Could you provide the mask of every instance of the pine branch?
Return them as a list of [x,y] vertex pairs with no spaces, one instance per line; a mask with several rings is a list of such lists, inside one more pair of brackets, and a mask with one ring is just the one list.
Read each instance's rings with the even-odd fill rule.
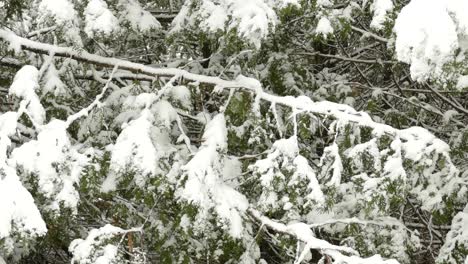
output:
[[[256,96],[255,104],[259,104],[263,100],[272,104],[281,105],[291,108],[294,112],[299,113],[306,112],[312,114],[335,118],[342,123],[350,123],[371,128],[377,133],[382,134],[387,134],[391,136],[397,136],[405,140],[411,140],[415,138],[423,136],[414,134],[409,130],[400,130],[384,124],[374,122],[367,113],[357,111],[349,106],[326,101],[314,102],[308,97],[304,96],[295,97],[287,96],[279,96],[264,92],[260,83],[256,79],[245,77],[240,75],[234,80],[225,80],[218,77],[209,76],[191,73],[185,70],[174,68],[155,68],[140,64],[114,58],[110,58],[97,55],[67,47],[61,47],[30,40],[16,35],[10,31],[0,29],[0,39],[9,42],[13,47],[22,49],[41,54],[54,54],[54,56],[64,57],[99,66],[123,69],[134,73],[157,77],[177,77],[181,79],[215,86],[218,90],[238,88],[253,92]],[[431,133],[424,129],[427,136],[440,143],[449,149],[448,145],[440,140],[436,139]]]

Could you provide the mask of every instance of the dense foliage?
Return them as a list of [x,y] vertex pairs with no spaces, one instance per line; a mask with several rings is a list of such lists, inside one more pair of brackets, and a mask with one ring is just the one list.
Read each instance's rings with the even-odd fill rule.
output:
[[323,264],[468,263],[468,17],[466,0],[164,0],[0,0],[0,263],[319,263]]

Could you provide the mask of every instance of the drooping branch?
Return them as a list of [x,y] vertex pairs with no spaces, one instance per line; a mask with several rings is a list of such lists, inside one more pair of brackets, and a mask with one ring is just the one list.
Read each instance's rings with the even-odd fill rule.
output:
[[100,101],[110,85],[110,83],[112,80],[114,75],[118,68],[118,66],[116,65],[110,75],[101,93],[97,95],[97,96],[93,102],[88,106],[87,107],[82,109],[78,112],[68,117],[66,122],[68,126],[75,121],[80,118],[84,116],[87,116],[92,109],[102,103]]
[[[136,74],[131,72],[125,71],[120,71],[112,76],[113,79],[130,80],[134,80],[151,82],[155,80],[155,78],[147,75],[141,74]],[[16,69],[19,69],[26,64],[14,58],[6,57],[0,59],[0,66]],[[74,76],[75,79],[86,80],[94,80],[93,72],[88,72],[83,74],[78,74]],[[103,79],[107,79],[111,76],[104,74],[96,73],[101,75],[100,77],[105,78]]]
[[[295,97],[289,96],[278,96],[263,91],[261,84],[258,80],[239,75],[235,80],[225,80],[218,77],[197,74],[191,73],[185,70],[174,68],[155,68],[141,64],[127,61],[115,58],[110,58],[88,53],[82,50],[78,50],[68,47],[62,47],[30,40],[18,36],[12,32],[4,29],[0,29],[0,39],[9,42],[11,47],[18,49],[22,49],[41,54],[52,54],[55,56],[69,58],[79,61],[96,65],[103,67],[112,68],[118,66],[119,69],[126,70],[136,74],[143,74],[147,76],[162,77],[172,77],[177,76],[181,79],[215,86],[218,90],[239,88],[253,92],[256,96],[256,104],[262,100],[273,104],[286,106],[298,113],[307,113],[335,118],[344,124],[351,123],[372,128],[377,134],[386,134],[399,137],[406,140],[412,140],[413,137],[419,137],[423,135],[416,135],[410,130],[400,130],[384,124],[374,122],[367,113],[357,111],[349,106],[326,101],[314,102],[308,97],[304,96]],[[418,133],[424,132],[441,146],[448,151],[449,148],[447,144],[437,139],[427,131],[418,131]]]
[[[249,208],[247,212],[251,217],[261,225],[273,230],[274,232],[290,236],[305,244],[305,250],[314,249],[320,251],[321,254],[332,257],[338,263],[363,263],[386,264],[399,264],[396,260],[391,259],[385,260],[378,255],[368,258],[361,258],[355,250],[349,247],[333,245],[326,241],[316,238],[308,225],[304,223],[297,223],[286,225],[271,219],[263,215],[257,210],[253,208]],[[349,254],[353,256],[344,255],[343,253]]]
[[329,250],[340,251],[345,253],[354,254],[358,254],[356,251],[349,247],[339,246],[333,245],[326,241],[317,238],[312,235],[312,232],[307,224],[301,223],[297,223],[289,225],[282,224],[263,215],[255,209],[251,208],[248,211],[249,215],[259,223],[278,233],[279,233],[291,236],[300,241],[309,244],[309,248],[320,250]]
[[22,49],[36,53],[49,55],[52,54],[57,57],[61,57],[73,59],[78,61],[92,64],[103,67],[112,68],[118,65],[119,69],[126,70],[137,74],[139,73],[152,76],[167,77],[179,76],[184,79],[191,81],[208,84],[216,85],[220,85],[224,87],[236,86],[236,82],[226,81],[219,78],[200,75],[190,73],[184,70],[172,68],[155,68],[115,58],[110,58],[88,53],[88,52],[68,47],[61,47],[49,44],[39,42],[20,37],[10,31],[0,29],[0,39],[9,42],[14,49]]

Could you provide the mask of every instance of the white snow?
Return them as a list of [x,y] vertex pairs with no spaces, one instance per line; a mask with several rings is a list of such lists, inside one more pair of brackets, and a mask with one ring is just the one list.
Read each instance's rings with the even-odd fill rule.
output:
[[373,11],[374,15],[372,20],[370,26],[375,29],[382,29],[384,23],[386,19],[387,14],[393,9],[393,4],[392,0],[374,0],[373,4],[371,6],[371,10]]
[[[298,156],[299,150],[297,143],[297,138],[294,136],[287,139],[282,139],[278,140],[274,143],[270,154],[264,159],[255,161],[254,169],[261,175],[260,178],[261,183],[267,190],[271,188],[271,185],[275,177],[281,177],[276,171],[279,164],[278,160],[284,159],[286,164],[291,161]],[[269,194],[264,194],[271,198],[264,200],[267,201],[274,202]]]
[[14,232],[18,232],[23,238],[32,238],[44,235],[47,231],[46,225],[38,209],[35,204],[32,196],[23,186],[19,178],[16,174],[16,170],[6,163],[7,157],[7,149],[11,143],[9,136],[13,135],[16,131],[18,114],[14,112],[0,113],[0,213],[0,240],[7,238]]
[[34,66],[26,65],[21,68],[16,74],[13,82],[11,86],[9,91],[10,95],[14,95],[22,99],[23,99],[22,106],[26,107],[26,111],[29,116],[35,124],[41,125],[45,120],[45,111],[43,107],[40,102],[36,92],[39,88],[38,79],[38,70]]
[[467,35],[468,33],[468,18],[466,15],[466,11],[468,7],[468,2],[463,0],[448,0],[446,1],[447,7],[447,11],[450,13],[454,20],[457,24],[457,33],[461,35]]
[[187,109],[191,109],[192,107],[191,97],[191,93],[189,89],[185,86],[182,86],[178,85],[180,86],[175,86],[170,89],[169,94],[170,92],[170,97],[177,102],[178,102]]
[[[309,164],[306,158],[300,155],[296,136],[292,136],[291,138],[276,140],[268,155],[265,159],[257,160],[254,165],[249,167],[253,174],[258,174],[262,188],[262,192],[257,202],[259,207],[263,209],[268,208],[277,208],[282,206],[284,210],[288,210],[292,209],[292,205],[288,196],[279,197],[278,193],[285,190],[276,188],[274,183],[284,182],[284,188],[296,188],[302,184],[306,183],[306,188],[300,192],[304,199],[304,203],[298,206],[306,206],[313,202],[320,206],[324,204],[325,199],[320,186],[315,172]],[[292,175],[288,177],[283,174],[282,170],[290,170]]]
[[84,12],[85,16],[85,26],[84,30],[89,37],[93,37],[97,33],[101,33],[108,36],[113,32],[117,32],[120,28],[118,20],[110,10],[109,10],[106,2],[102,0],[90,0],[87,5]]
[[333,4],[329,1],[331,0],[317,0],[317,2],[316,2],[318,7],[327,7],[332,5]]
[[[437,258],[437,262],[442,263],[447,263],[454,264],[458,263],[453,254],[456,247],[462,248],[466,248],[468,245],[468,229],[466,228],[468,225],[468,204],[463,211],[455,215],[452,222],[451,230],[447,233],[445,242],[440,250],[440,254]],[[465,257],[465,263],[468,258],[468,257]]]
[[42,89],[44,94],[49,93],[51,93],[56,96],[62,96],[66,94],[67,93],[65,84],[61,81],[59,74],[53,62],[49,66],[45,76],[45,83]]
[[117,246],[113,245],[106,245],[103,249],[103,254],[96,259],[95,262],[97,264],[110,264],[115,263],[114,260],[115,260],[117,256],[118,250]]
[[450,109],[451,110],[447,110],[443,115],[443,119],[444,123],[448,124],[450,120],[455,116],[459,114],[456,110]]
[[[129,168],[137,169],[135,182],[141,186],[145,183],[145,179],[148,174],[155,174],[157,169],[158,155],[157,151],[151,139],[152,129],[154,118],[150,110],[144,109],[138,119],[134,120],[127,124],[117,139],[112,151],[111,162],[110,168],[117,173],[118,173]],[[109,191],[116,188],[111,183],[116,181],[113,176],[110,175],[106,180],[103,187],[103,191]]]
[[418,81],[422,81],[431,78],[439,78],[443,73],[443,66],[452,59],[455,51],[459,46],[459,35],[468,33],[468,22],[465,11],[468,7],[468,2],[463,0],[437,1],[439,0],[412,0],[409,4],[402,9],[396,20],[394,30],[396,34],[396,39],[395,46],[398,60],[411,64],[410,70],[412,78]]
[[0,115],[0,162],[6,161],[7,159],[7,150],[11,143],[11,141],[9,137],[15,133],[17,125],[18,114],[15,112],[8,112]]
[[298,155],[293,162],[296,167],[296,169],[289,184],[291,185],[294,184],[294,181],[301,182],[306,179],[309,182],[308,185],[310,192],[306,197],[316,202],[320,205],[323,205],[325,202],[325,197],[322,191],[318,181],[315,173],[308,163],[307,159],[302,156]]
[[42,0],[39,5],[39,11],[45,15],[49,15],[55,18],[55,21],[59,24],[64,24],[68,22],[73,22],[77,17],[77,13],[73,5],[70,1],[66,0]]
[[201,22],[201,28],[205,28],[210,31],[215,32],[218,30],[223,30],[226,25],[228,18],[228,10],[226,10],[226,7],[219,4],[215,4],[214,2],[210,1],[203,1],[201,5],[200,16],[205,18]]
[[[181,30],[187,25],[199,27],[203,30],[210,32],[215,32],[219,30],[228,31],[232,29],[237,29],[238,36],[243,38],[258,48],[260,47],[262,41],[267,35],[277,24],[278,20],[275,9],[283,8],[290,4],[295,5],[299,5],[298,0],[224,0],[218,1],[208,0],[200,1],[198,6],[194,5],[192,1],[187,1],[173,22],[172,32],[176,32]],[[192,6],[197,6],[193,10]]]
[[[400,178],[404,180],[406,180],[407,176],[405,169],[403,168],[402,149],[402,143],[400,139],[396,138],[397,139],[393,140],[390,146],[391,148],[394,152],[394,154],[387,158],[387,160],[384,165],[383,171],[385,176],[392,180],[397,180]],[[408,155],[408,153],[405,154]]]
[[356,256],[346,256],[341,254],[337,252],[330,252],[330,256],[334,259],[334,263],[338,263],[367,264],[398,264],[400,263],[396,260],[392,259],[388,259],[386,260],[379,255],[379,254],[372,256],[368,258],[363,258]]
[[0,210],[2,213],[0,217],[0,239],[8,237],[14,232],[18,232],[23,236],[30,238],[44,235],[47,231],[46,225],[38,209],[35,204],[32,196],[23,186],[15,172],[15,170],[7,165],[3,161],[0,164],[0,169],[2,172],[0,175]]
[[[335,259],[339,257],[346,257],[340,253],[340,251],[352,254],[357,254],[357,252],[351,248],[343,246],[337,246],[333,245],[326,241],[316,238],[314,234],[308,225],[300,222],[291,223],[287,225],[277,222],[266,217],[262,215],[257,211],[253,209],[248,210],[256,219],[260,220],[262,224],[278,232],[282,233],[289,234],[295,237],[300,241],[305,243],[307,248],[312,249],[317,249],[322,250],[328,254],[333,253]],[[357,262],[366,260],[359,257],[355,257],[355,262],[343,262],[346,263],[366,263],[364,262]],[[373,262],[377,264],[381,262]],[[396,261],[391,263],[397,263]],[[336,263],[340,263],[339,261]]]
[[333,33],[333,28],[331,25],[331,23],[328,18],[324,16],[319,21],[315,30],[316,35],[317,34],[321,34],[326,38],[327,35]]
[[377,139],[375,138],[369,141],[364,143],[358,144],[347,150],[345,154],[350,158],[352,159],[354,163],[362,169],[363,167],[362,160],[357,156],[364,153],[368,153],[373,159],[374,164],[374,168],[377,172],[381,170],[381,163],[380,159],[381,157],[379,149],[378,150]]
[[120,5],[124,7],[123,17],[127,20],[135,31],[146,31],[150,30],[159,29],[161,26],[157,19],[149,12],[143,9],[138,0],[119,0]]
[[235,190],[231,187],[225,184],[222,180],[223,167],[220,153],[224,152],[227,147],[227,133],[225,119],[223,114],[218,114],[207,124],[203,136],[204,141],[199,150],[187,164],[182,168],[187,179],[184,185],[177,195],[183,199],[199,206],[200,210],[197,220],[202,223],[210,214],[209,210],[214,209],[222,224],[224,222],[223,228],[227,229],[230,235],[236,238],[240,237],[244,229],[243,225],[242,216],[248,207],[248,202],[245,196]]
[[170,128],[172,123],[177,120],[178,116],[177,112],[176,111],[168,101],[164,100],[161,100],[154,104],[154,105],[151,110],[157,120],[157,122],[161,124],[165,127],[169,129]]
[[460,90],[461,90],[468,87],[468,75],[463,75],[465,76],[460,76],[457,81],[456,88]]
[[106,244],[111,238],[131,232],[141,232],[141,228],[135,228],[127,230],[108,224],[98,229],[92,229],[85,239],[75,239],[70,243],[69,250],[73,254],[72,262],[75,263],[85,264],[89,263],[108,264],[115,263],[117,260],[118,246],[110,244]]
[[[60,203],[63,202],[64,206],[75,210],[79,200],[79,196],[77,191],[74,186],[79,180],[81,176],[81,170],[87,163],[87,158],[83,155],[77,152],[71,145],[66,132],[67,126],[66,122],[59,120],[53,120],[41,128],[36,140],[32,140],[13,150],[10,162],[13,166],[20,166],[28,173],[36,175],[39,188],[39,190],[46,198],[50,199],[48,207],[49,210],[56,211],[60,209]],[[60,167],[68,163],[66,168]]]
[[289,6],[287,5],[297,6],[295,7],[300,7],[300,0],[271,0],[273,1],[273,5],[277,8],[283,8]]
[[[338,187],[340,185],[341,181],[341,176],[343,169],[343,167],[340,155],[338,146],[336,142],[334,142],[329,146],[328,146],[324,149],[324,153],[320,161],[320,166],[324,166],[326,164],[331,164],[330,168],[332,171],[332,175],[330,179],[326,184],[330,186],[334,186]],[[331,162],[327,160],[331,159]]]
[[136,96],[128,96],[124,102],[123,101],[123,106],[126,108],[149,108],[155,102],[157,98],[156,94],[152,93],[142,93]]
[[260,47],[261,40],[266,37],[269,32],[269,27],[277,24],[277,18],[273,9],[261,0],[239,0],[230,2],[232,9],[229,14],[233,17],[234,24],[230,26],[238,28],[239,35],[245,38],[249,41],[253,43],[256,47]]
[[[282,97],[270,94],[263,90],[259,81],[252,78],[240,76],[233,81],[226,81],[219,78],[193,74],[179,69],[167,68],[152,68],[137,64],[75,51],[71,49],[43,44],[20,38],[5,30],[0,30],[0,37],[14,43],[47,51],[59,51],[94,61],[121,65],[132,68],[139,69],[144,73],[169,77],[177,76],[189,80],[217,85],[220,90],[233,88],[246,90],[256,95],[256,102],[263,100],[273,104],[292,108],[293,113],[301,113],[319,115],[337,120],[335,129],[328,130],[332,133],[337,133],[344,125],[363,126],[371,128],[373,137],[389,136],[393,140],[387,152],[379,152],[374,142],[363,143],[348,151],[351,156],[364,152],[374,153],[385,157],[380,166],[375,163],[374,168],[383,168],[385,176],[391,179],[403,177],[403,159],[418,165],[424,164],[424,174],[413,171],[415,181],[419,181],[419,176],[425,184],[417,187],[412,192],[426,210],[435,209],[441,202],[443,196],[451,193],[460,182],[456,182],[458,172],[451,162],[448,154],[450,150],[448,145],[424,129],[416,127],[400,130],[375,122],[365,113],[356,111],[351,107],[325,101],[313,102],[309,97]],[[243,218],[249,206],[247,198],[223,181],[228,177],[225,166],[227,147],[227,135],[226,120],[222,114],[218,114],[207,123],[202,145],[192,158],[182,169],[181,191],[177,193],[177,197],[200,207],[200,226],[214,210],[218,216],[220,224],[234,237],[240,237],[246,228]],[[78,177],[65,174],[53,174],[54,169],[51,165],[74,156],[66,132],[68,122],[54,120],[48,124],[38,127],[38,138],[27,143],[13,151],[12,160],[25,167],[27,171],[37,173],[41,191],[54,194],[49,197],[72,204],[74,195],[71,187]],[[262,184],[266,185],[279,169],[293,169],[290,185],[308,179],[309,198],[319,201],[323,199],[315,173],[304,157],[300,156],[295,136],[274,143],[265,160],[259,160],[257,171],[262,172],[261,178]],[[158,98],[147,94],[128,99],[128,107],[135,111],[145,108],[134,120],[129,121],[124,130],[135,124],[137,138],[126,137],[124,145],[133,140],[139,140],[142,133],[146,138],[139,143],[149,147],[149,142],[159,151],[155,143],[161,137],[150,137],[156,127],[162,129],[169,129],[176,118],[177,114],[168,101],[153,102]],[[281,231],[289,232],[307,243],[320,246],[325,245],[310,238],[314,235],[300,223],[293,223],[286,225],[262,218],[266,224]],[[351,261],[355,263],[396,263],[390,260],[386,261],[378,255],[365,260],[352,256],[344,256],[339,253],[343,248],[331,247],[332,251],[323,251],[338,261]],[[0,132],[4,126],[7,135],[13,133],[16,128],[17,113],[7,113],[4,120],[0,118]],[[342,171],[338,143],[335,142],[326,149],[325,153],[333,156],[333,170]],[[281,201],[288,210],[294,210],[294,205],[289,198],[273,193],[265,195],[266,200]],[[365,191],[374,190],[381,180],[364,174],[360,178],[367,181],[364,185]],[[13,87],[14,94],[18,93],[24,101],[27,96],[23,96],[35,90],[34,81],[25,81],[32,84],[26,89],[22,86]],[[355,186],[341,181],[341,175],[332,175],[330,182],[334,185],[339,185],[339,192]],[[342,208],[352,208],[357,203],[355,198],[348,194],[344,199]],[[6,150],[11,141],[0,134],[0,150],[5,150],[1,157],[7,157]],[[64,186],[63,196],[56,195],[57,187],[49,182],[56,177],[60,180],[60,187]],[[113,256],[114,248],[110,246],[103,249],[103,261]],[[445,168],[435,168],[439,158],[444,158]],[[184,225],[196,225],[185,219]],[[24,79],[29,80],[32,74],[27,74]],[[113,151],[120,149],[116,144]],[[394,241],[402,240],[399,235]],[[210,119],[207,113],[199,113],[206,116]],[[6,165],[17,165],[12,162]],[[182,166],[178,162],[175,167]],[[138,120],[144,116],[144,120]]]

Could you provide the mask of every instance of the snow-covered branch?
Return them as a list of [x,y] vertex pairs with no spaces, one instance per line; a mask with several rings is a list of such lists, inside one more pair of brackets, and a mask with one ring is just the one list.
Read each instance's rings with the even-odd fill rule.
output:
[[[313,249],[320,251],[322,255],[329,256],[334,259],[335,263],[360,264],[398,264],[397,260],[384,260],[378,255],[368,258],[361,258],[356,251],[348,247],[333,245],[324,240],[316,238],[308,225],[300,222],[286,225],[287,224],[280,223],[265,216],[255,209],[250,207],[248,210],[249,215],[258,222],[261,226],[265,226],[275,232],[290,236],[306,244],[305,248],[308,250]],[[353,255],[351,256],[343,255],[343,253]]]
[[[428,259],[458,263],[466,261],[466,217],[467,186],[467,106],[462,89],[468,85],[466,66],[468,20],[463,18],[464,0],[443,2],[419,0],[402,1],[382,0],[358,1],[324,0],[181,0],[159,1],[127,0],[39,0],[23,2],[23,17],[8,16],[0,28],[0,77],[0,107],[0,262],[16,263],[39,257],[50,262],[101,263],[280,263],[373,264],[420,263]],[[0,1],[0,17],[10,12]],[[146,10],[152,10],[165,20],[161,23]],[[41,247],[34,248],[38,238],[44,236]],[[161,10],[180,10],[170,15]],[[429,12],[418,12],[426,6]]]
[[[156,77],[171,77],[178,76],[182,79],[195,82],[213,85],[220,89],[226,89],[239,88],[254,92],[257,98],[274,104],[287,106],[299,112],[306,112],[320,115],[333,117],[346,123],[348,122],[372,128],[379,134],[385,133],[407,139],[411,139],[411,132],[403,130],[399,130],[387,125],[377,123],[372,120],[369,115],[363,112],[359,112],[348,106],[340,104],[325,101],[317,102],[313,102],[309,97],[301,96],[296,98],[289,96],[284,97],[271,94],[263,91],[261,84],[255,79],[242,76],[238,76],[236,79],[231,81],[222,79],[218,77],[208,76],[191,73],[185,70],[174,68],[155,68],[144,65],[114,58],[109,58],[66,47],[60,47],[53,45],[38,42],[17,36],[12,32],[0,28],[0,38],[10,43],[10,47],[16,50],[23,49],[33,52],[43,54],[54,54],[54,56],[70,58],[80,61],[105,67],[109,67],[113,68],[117,65],[121,69]],[[446,143],[440,142],[441,146]],[[427,136],[434,138],[431,134]],[[447,145],[444,149],[448,149]]]

